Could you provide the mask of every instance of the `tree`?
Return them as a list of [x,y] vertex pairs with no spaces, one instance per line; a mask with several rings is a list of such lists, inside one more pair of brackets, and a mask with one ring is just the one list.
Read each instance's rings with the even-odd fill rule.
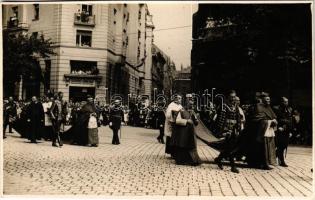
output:
[[46,58],[51,55],[55,55],[53,48],[53,42],[49,39],[45,39],[43,35],[41,35],[38,37],[34,35],[30,36],[24,33],[14,34],[4,31],[3,36],[3,72],[4,94],[13,95],[14,91],[14,87],[16,82],[20,81],[21,76],[34,81],[43,81],[41,69],[37,62],[39,58]]

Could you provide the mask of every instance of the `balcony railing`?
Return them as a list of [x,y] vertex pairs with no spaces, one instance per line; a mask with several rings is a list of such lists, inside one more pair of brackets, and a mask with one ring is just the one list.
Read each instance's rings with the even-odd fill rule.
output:
[[74,24],[77,25],[94,26],[95,26],[95,15],[91,15],[91,16],[83,12],[79,13],[75,13],[74,16]]
[[13,19],[13,18],[7,21],[7,26],[3,28],[10,30],[28,30],[29,26],[27,23],[22,23],[18,21],[20,20],[16,19]]

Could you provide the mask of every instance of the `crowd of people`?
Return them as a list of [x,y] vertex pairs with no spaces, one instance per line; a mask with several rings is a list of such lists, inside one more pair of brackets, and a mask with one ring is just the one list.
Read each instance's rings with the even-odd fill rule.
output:
[[233,90],[226,94],[223,102],[210,105],[212,109],[208,109],[205,113],[195,113],[194,104],[192,97],[188,95],[188,100],[184,108],[181,103],[182,101],[182,96],[176,96],[173,101],[167,108],[166,113],[165,134],[167,139],[165,152],[171,155],[175,160],[177,164],[192,165],[197,165],[201,163],[196,148],[196,134],[194,128],[198,123],[197,116],[203,119],[204,123],[218,140],[212,141],[208,141],[202,138],[199,138],[211,147],[217,149],[220,153],[214,160],[220,169],[223,169],[222,161],[226,160],[230,162],[232,172],[239,173],[234,161],[242,161],[250,167],[268,170],[272,169],[272,166],[279,165],[283,167],[288,166],[285,160],[285,156],[289,141],[297,127],[299,117],[289,104],[288,98],[282,97],[280,106],[271,106],[271,99],[268,93],[265,92],[257,93],[253,104],[244,109],[240,105],[240,98],[236,96],[236,91]]
[[[57,147],[63,147],[63,140],[68,140],[71,144],[86,145],[93,147],[97,147],[99,143],[98,132],[98,127],[102,125],[109,125],[114,132],[112,144],[119,144],[119,139],[116,134],[119,129],[121,124],[124,120],[123,110],[115,111],[115,105],[120,105],[120,102],[115,101],[113,107],[102,107],[96,104],[93,97],[89,96],[86,101],[78,102],[74,103],[70,102],[69,103],[63,100],[63,93],[60,92],[52,97],[46,96],[40,99],[35,96],[33,96],[30,102],[19,101],[15,103],[14,98],[10,97],[4,101],[3,116],[3,137],[5,140],[7,126],[9,126],[9,133],[12,133],[13,128],[20,134],[22,138],[27,138],[32,143],[36,143],[42,139],[52,141],[52,146]],[[65,126],[72,127],[69,129],[65,129]]]
[[[251,167],[269,170],[275,165],[286,167],[285,156],[290,139],[295,138],[300,134],[299,124],[300,118],[298,111],[289,106],[289,99],[282,96],[280,105],[271,107],[271,98],[266,92],[257,93],[253,104],[241,106],[240,99],[232,89],[225,97],[221,103],[210,102],[210,109],[198,111],[192,94],[185,95],[185,105],[182,104],[183,96],[175,95],[171,103],[165,108],[166,101],[159,101],[152,105],[141,102],[124,105],[120,100],[116,100],[110,105],[103,105],[90,96],[83,102],[64,101],[62,92],[52,95],[48,95],[40,99],[34,96],[30,102],[16,101],[11,97],[4,100],[3,117],[3,138],[6,138],[6,130],[8,125],[10,134],[13,127],[24,138],[28,138],[32,144],[41,139],[51,141],[53,147],[63,147],[63,141],[67,140],[70,144],[97,147],[99,143],[98,127],[103,126],[109,126],[113,132],[112,145],[120,145],[119,131],[123,124],[131,126],[159,129],[158,142],[165,145],[165,153],[170,154],[178,165],[199,165],[201,161],[198,155],[197,146],[197,135],[194,127],[202,122],[218,140],[214,141],[207,141],[202,138],[199,138],[211,147],[217,149],[220,153],[213,161],[223,170],[222,160],[229,161],[232,172],[239,173],[234,161],[240,161],[246,163]],[[65,126],[72,127],[65,130]]]

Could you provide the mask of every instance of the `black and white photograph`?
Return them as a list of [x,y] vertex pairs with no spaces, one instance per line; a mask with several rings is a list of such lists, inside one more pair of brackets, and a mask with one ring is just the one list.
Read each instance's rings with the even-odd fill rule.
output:
[[1,33],[2,63],[0,74],[2,81],[0,93],[3,129],[1,137],[2,161],[1,177],[2,197],[100,197],[104,199],[119,198],[238,198],[314,198],[314,136],[314,80],[313,1],[223,1],[169,2],[137,1],[131,2],[79,1],[75,2],[49,1],[8,1],[1,3],[2,25]]

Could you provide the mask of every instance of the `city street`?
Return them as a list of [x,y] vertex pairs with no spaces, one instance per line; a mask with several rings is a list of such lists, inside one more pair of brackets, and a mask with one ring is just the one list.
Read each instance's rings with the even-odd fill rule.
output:
[[164,154],[164,145],[158,143],[156,139],[159,130],[123,126],[121,145],[111,145],[111,130],[107,127],[99,128],[100,143],[99,147],[87,147],[70,145],[66,144],[61,148],[52,147],[50,142],[43,141],[37,144],[31,144],[25,139],[20,138],[18,134],[7,134],[8,138],[4,140],[4,195],[94,195],[117,196],[141,196],[145,195],[180,196],[292,196],[304,197],[312,195],[312,149],[301,147],[288,147],[287,159],[288,168],[276,167],[269,171],[250,169],[240,165],[240,174],[231,173],[229,166],[224,166],[224,170],[220,170],[212,161],[219,153],[198,141],[198,152],[204,163],[196,167],[175,165],[174,161]]

